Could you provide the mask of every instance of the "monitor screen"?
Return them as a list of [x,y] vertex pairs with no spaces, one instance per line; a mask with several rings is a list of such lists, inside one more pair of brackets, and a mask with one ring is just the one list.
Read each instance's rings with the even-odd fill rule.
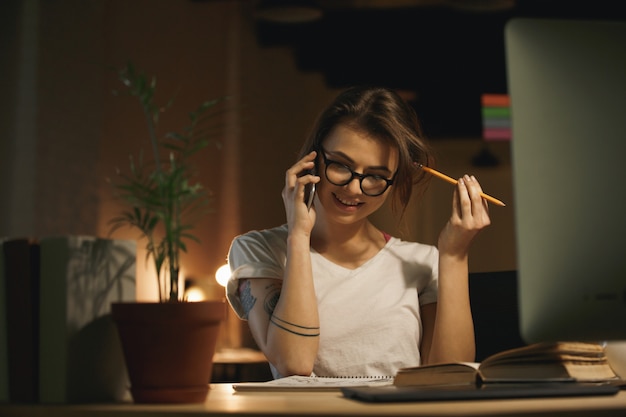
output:
[[554,340],[626,340],[626,22],[576,21],[522,18],[510,20],[505,29],[507,75],[511,106],[512,142],[511,146],[517,251],[520,329],[526,343]]

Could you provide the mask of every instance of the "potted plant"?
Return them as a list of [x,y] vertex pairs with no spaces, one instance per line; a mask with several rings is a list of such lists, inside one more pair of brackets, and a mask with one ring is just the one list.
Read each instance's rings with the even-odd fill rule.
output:
[[205,127],[206,123],[214,114],[210,112],[221,100],[206,101],[190,114],[189,124],[180,131],[159,136],[158,125],[161,114],[172,102],[163,107],[155,103],[156,80],[136,71],[131,63],[116,72],[127,94],[139,100],[147,125],[147,135],[151,158],[146,159],[142,153],[136,158],[131,155],[128,173],[119,171],[117,180],[113,184],[118,196],[125,204],[126,208],[110,221],[111,232],[123,227],[130,227],[138,230],[146,243],[146,260],[152,262],[156,272],[159,297],[159,302],[112,303],[112,315],[118,328],[131,385],[130,390],[134,401],[143,403],[204,402],[208,392],[212,367],[212,360],[221,321],[225,318],[226,308],[224,301],[185,302],[179,288],[180,254],[187,251],[186,240],[198,241],[193,232],[192,217],[209,207],[212,199],[210,192],[194,179],[195,173],[191,157],[214,142]]

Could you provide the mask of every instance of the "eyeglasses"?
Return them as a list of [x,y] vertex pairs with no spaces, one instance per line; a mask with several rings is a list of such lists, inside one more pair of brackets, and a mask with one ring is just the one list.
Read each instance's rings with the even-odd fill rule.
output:
[[360,187],[363,193],[368,196],[378,196],[384,193],[393,183],[395,176],[390,179],[385,178],[381,176],[372,174],[363,174],[355,172],[349,167],[339,162],[327,158],[325,150],[320,147],[325,166],[325,175],[327,180],[332,184],[338,186],[342,186],[348,184],[355,178],[359,178]]

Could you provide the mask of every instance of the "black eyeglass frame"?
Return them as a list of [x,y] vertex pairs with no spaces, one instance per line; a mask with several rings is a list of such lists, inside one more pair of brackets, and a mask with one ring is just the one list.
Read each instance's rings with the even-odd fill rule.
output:
[[[340,162],[330,159],[326,156],[326,152],[323,147],[320,147],[322,157],[325,165],[324,172],[326,179],[332,184],[338,186],[343,186],[349,184],[354,178],[358,178],[361,191],[367,196],[374,197],[382,195],[393,184],[397,171],[390,180],[379,175],[371,174],[364,174],[356,172],[346,165]],[[340,183],[335,183],[328,177],[327,170],[330,164],[336,164],[346,169],[351,173],[351,177],[344,182]],[[377,180],[384,180],[386,184],[385,188],[377,194],[371,194],[363,189],[363,180],[371,176]]]

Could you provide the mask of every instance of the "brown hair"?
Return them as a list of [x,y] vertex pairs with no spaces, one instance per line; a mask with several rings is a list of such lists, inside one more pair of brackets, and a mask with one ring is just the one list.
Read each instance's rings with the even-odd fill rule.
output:
[[411,197],[414,185],[426,182],[428,178],[421,169],[416,169],[416,164],[427,166],[432,165],[434,158],[429,146],[424,139],[418,119],[413,108],[392,90],[381,87],[358,86],[347,89],[338,95],[334,100],[318,117],[311,132],[301,148],[299,158],[303,157],[313,150],[319,151],[323,142],[335,126],[342,124],[347,124],[395,147],[399,152],[399,166],[391,189],[392,209],[402,216]]

